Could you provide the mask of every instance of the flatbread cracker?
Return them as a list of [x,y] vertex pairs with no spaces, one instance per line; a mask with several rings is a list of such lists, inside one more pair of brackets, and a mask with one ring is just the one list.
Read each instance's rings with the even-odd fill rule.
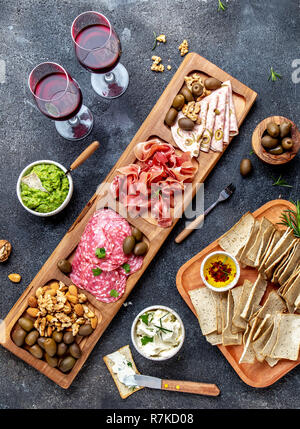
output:
[[268,235],[266,241],[267,242],[271,233],[273,230],[273,224],[266,218],[264,217],[260,220],[259,227],[256,238],[252,246],[247,253],[246,256],[247,261],[246,264],[253,267],[255,266],[256,258],[260,256],[258,254],[264,235],[265,232],[268,231]]
[[250,249],[253,245],[256,239],[260,224],[259,223],[256,219],[252,226],[250,235],[249,235],[248,239],[239,256],[237,256],[240,263],[246,265],[247,265],[248,261],[247,254]]
[[284,270],[281,274],[278,279],[278,284],[283,284],[290,276],[293,273],[295,266],[299,264],[300,258],[300,240],[298,239],[295,244],[294,247],[293,251],[292,251],[289,259],[287,265],[286,265]]
[[213,296],[212,291],[206,287],[202,287],[197,289],[189,291],[190,298],[196,311],[203,336],[217,331],[217,320],[216,313],[215,300]]
[[262,275],[259,275],[256,280],[251,290],[245,305],[241,313],[241,318],[247,321],[249,320],[251,316],[255,311],[256,308],[259,304],[265,292],[267,285],[267,281],[260,276]]
[[269,356],[274,359],[288,359],[294,361],[298,359],[299,352],[300,338],[300,315],[292,314],[282,314],[279,322],[278,331],[276,342]]
[[228,291],[227,302],[227,320],[226,325],[222,333],[222,342],[224,346],[235,345],[240,345],[242,341],[242,337],[241,333],[232,334],[232,321],[234,305],[234,302],[231,290]]
[[223,250],[228,252],[233,255],[236,256],[239,251],[247,242],[251,232],[255,219],[253,215],[249,212],[242,216],[242,217],[231,229],[220,238],[218,242],[220,246]]
[[[112,368],[114,364],[112,360],[110,359],[110,355],[105,355],[103,359],[116,385],[120,395],[122,399],[125,399],[131,395],[139,390],[143,389],[145,387],[140,387],[133,389],[128,387],[124,384],[120,382],[117,376],[118,375],[113,372]],[[132,368],[135,372],[136,374],[140,374],[136,366],[132,356],[132,355],[129,344],[117,350],[119,352],[132,364]]]
[[246,303],[251,290],[253,286],[253,285],[250,281],[246,280],[245,280],[243,285],[242,288],[243,288],[237,305],[234,311],[233,322],[233,323],[236,327],[241,329],[243,332],[247,327],[247,322],[243,319],[241,317],[241,313],[243,310]]

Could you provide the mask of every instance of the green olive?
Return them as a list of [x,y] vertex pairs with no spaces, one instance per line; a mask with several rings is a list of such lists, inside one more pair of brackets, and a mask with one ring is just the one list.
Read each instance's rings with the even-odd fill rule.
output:
[[44,349],[48,355],[52,357],[56,354],[57,350],[57,345],[53,338],[47,338],[44,343]]
[[26,331],[28,332],[32,330],[33,328],[33,321],[26,317],[21,317],[18,322],[21,327]]
[[279,155],[283,153],[283,147],[280,145],[276,146],[276,147],[269,150],[269,154],[270,153],[274,155]]
[[41,348],[38,344],[34,344],[34,345],[28,348],[28,350],[32,355],[38,359],[41,359],[43,356],[43,352]]
[[293,142],[292,138],[288,137],[284,137],[286,138],[283,138],[282,142],[281,142],[283,149],[288,150],[290,150],[293,146]]
[[175,124],[177,118],[178,112],[175,108],[171,107],[167,113],[164,120],[167,125],[171,127]]
[[44,350],[44,345],[46,338],[47,337],[39,337],[37,341],[38,345]]
[[141,242],[137,244],[136,244],[134,248],[134,254],[137,256],[141,256],[148,252],[148,246],[145,242]]
[[63,339],[63,333],[61,332],[54,331],[52,335],[52,337],[56,343],[61,343]]
[[285,122],[281,124],[280,125],[280,137],[283,138],[289,136],[291,131],[292,125],[290,122]]
[[68,350],[71,356],[75,358],[75,359],[79,359],[81,357],[82,353],[80,348],[77,343],[73,343],[69,348],[69,350]]
[[24,343],[25,338],[27,334],[27,333],[24,329],[19,326],[13,331],[12,335],[12,339],[15,344],[19,347],[21,347]]
[[32,346],[36,343],[39,336],[39,332],[37,330],[33,330],[35,331],[32,331],[27,335],[25,339],[25,343],[30,346]]
[[191,119],[184,117],[186,118],[183,118],[179,119],[178,124],[179,128],[186,131],[192,131],[194,127],[195,124],[194,123]]
[[57,355],[60,357],[64,356],[66,353],[68,349],[68,346],[64,343],[59,343],[57,346]]
[[270,136],[274,138],[278,137],[280,133],[280,129],[278,124],[272,122],[267,125],[267,131]]
[[123,242],[123,251],[126,255],[130,254],[133,250],[135,245],[135,237],[132,235],[126,237]]
[[45,359],[48,364],[49,365],[54,368],[55,367],[57,367],[58,363],[58,358],[55,356],[51,356],[46,353],[45,352],[44,358],[45,356]]
[[261,142],[262,146],[266,149],[271,149],[275,148],[278,144],[279,143],[278,139],[276,139],[268,135],[266,135],[262,137]]
[[72,333],[73,332],[66,332],[63,336],[63,342],[68,345],[73,343],[75,339],[75,338]]
[[88,324],[84,324],[86,325],[82,325],[79,329],[78,334],[81,336],[86,336],[90,335],[93,331],[93,328]]
[[59,367],[60,370],[65,373],[71,370],[75,364],[76,362],[76,360],[71,356],[69,356],[65,358],[60,362]]
[[243,158],[240,164],[240,171],[241,175],[245,177],[246,176],[250,174],[252,170],[252,164],[250,159],[246,158]]
[[202,95],[203,93],[203,86],[199,83],[194,83],[192,86],[192,92],[195,97],[198,97]]
[[215,90],[221,87],[222,83],[222,82],[215,78],[212,77],[210,78],[205,79],[204,84],[206,89],[211,90]]
[[136,227],[132,229],[132,235],[135,239],[135,240],[139,242],[140,241],[142,240],[143,236],[142,232],[137,228]]
[[58,261],[57,265],[60,271],[66,274],[67,274],[71,273],[72,269],[72,265],[71,264],[68,260],[64,259],[62,259]]
[[174,99],[172,105],[172,107],[176,109],[177,110],[181,110],[181,109],[185,103],[185,97],[181,94],[177,94]]
[[185,86],[181,89],[180,94],[182,94],[183,95],[187,103],[188,102],[195,101],[194,98],[194,97],[191,91]]

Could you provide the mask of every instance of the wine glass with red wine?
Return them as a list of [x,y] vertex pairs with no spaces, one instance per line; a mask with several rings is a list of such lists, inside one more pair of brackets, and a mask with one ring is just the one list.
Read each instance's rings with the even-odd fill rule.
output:
[[31,72],[29,76],[28,83],[30,90],[40,111],[46,116],[54,120],[56,128],[59,134],[66,139],[76,141],[84,138],[91,132],[93,125],[93,118],[92,114],[88,108],[82,104],[82,93],[78,84],[61,65],[51,62],[45,62],[36,66]]
[[128,73],[125,67],[119,63],[121,52],[121,44],[117,34],[106,17],[98,12],[90,11],[80,14],[73,22],[71,28],[71,33],[74,44],[75,53],[80,64],[85,68],[92,73],[91,78],[91,83],[93,88],[98,95],[107,98],[116,98],[123,94],[127,88],[129,81]]

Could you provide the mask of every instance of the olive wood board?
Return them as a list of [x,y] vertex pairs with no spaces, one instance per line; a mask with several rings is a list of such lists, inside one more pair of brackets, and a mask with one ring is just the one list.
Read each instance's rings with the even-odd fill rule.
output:
[[[253,133],[252,138],[252,144],[253,150],[258,157],[264,162],[268,164],[277,165],[285,164],[293,159],[297,154],[300,148],[300,132],[294,122],[282,116],[273,116],[265,119],[258,124]],[[272,122],[279,125],[285,122],[290,122],[292,125],[291,132],[291,136],[294,143],[292,149],[285,152],[280,155],[275,155],[268,152],[261,144],[261,140],[267,128],[267,125]]]
[[[116,174],[118,168],[136,162],[133,149],[137,143],[157,137],[176,146],[172,138],[171,129],[164,124],[164,118],[175,96],[179,91],[184,83],[184,77],[194,71],[201,72],[203,77],[212,76],[222,81],[231,80],[238,123],[239,128],[257,97],[255,92],[207,60],[195,53],[190,53],[185,58],[170,82],[146,119],[115,165],[81,213],[38,273],[5,318],[5,337],[1,344],[6,348],[55,382],[63,388],[68,388],[75,378],[99,339],[123,304],[143,273],[154,257],[178,220],[179,216],[169,228],[162,228],[141,217],[133,219],[127,216],[127,221],[142,231],[149,246],[142,268],[137,272],[128,277],[125,294],[116,302],[107,304],[97,301],[92,295],[84,290],[99,319],[98,325],[92,334],[82,340],[82,355],[73,368],[68,374],[64,374],[60,371],[47,365],[44,361],[38,360],[25,350],[16,346],[11,339],[11,332],[17,321],[27,308],[27,299],[39,286],[47,284],[51,280],[60,280],[68,285],[72,283],[69,277],[61,273],[57,267],[58,260],[63,259],[71,260],[86,226],[96,209],[107,206],[105,196],[107,192],[106,183],[110,183]],[[189,196],[189,203],[197,191],[197,184],[203,182],[221,157],[223,153],[211,151],[207,153],[201,152],[199,159],[199,168],[192,186],[193,190]],[[116,211],[123,215],[122,206],[118,204]]]
[[[280,360],[274,367],[270,367],[266,362],[261,363],[257,361],[253,364],[244,363],[238,364],[243,351],[243,345],[233,346],[227,346],[219,345],[217,346],[239,376],[245,383],[253,387],[261,388],[266,387],[274,383],[295,367],[300,363],[300,358],[296,361],[284,360]],[[196,313],[188,293],[191,290],[201,287],[205,287],[200,275],[200,267],[203,260],[208,254],[215,251],[222,250],[218,243],[220,237],[196,255],[182,266],[177,273],[176,282],[179,293],[195,315],[197,317]],[[268,202],[253,213],[254,217],[258,219],[264,216],[274,223],[280,222],[280,216],[283,210],[293,208],[293,204],[285,200],[278,199]],[[257,269],[249,267],[244,268],[240,265],[241,273],[238,285],[243,284],[244,280],[247,279],[254,283],[258,275]],[[279,288],[269,282],[261,303],[264,303],[269,293],[273,290]],[[279,228],[285,228],[281,225],[278,225]],[[199,335],[202,335],[199,327]]]

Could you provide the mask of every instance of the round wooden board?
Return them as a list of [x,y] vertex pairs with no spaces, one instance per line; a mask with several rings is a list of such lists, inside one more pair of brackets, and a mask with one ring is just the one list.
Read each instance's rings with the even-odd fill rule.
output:
[[[300,133],[296,125],[290,120],[282,116],[272,116],[265,119],[258,124],[253,133],[252,138],[252,144],[253,150],[258,157],[263,161],[268,164],[277,165],[284,164],[292,160],[296,155],[300,148]],[[292,122],[292,127],[291,136],[294,141],[293,149],[280,155],[273,155],[266,151],[261,144],[261,138],[267,127],[270,122],[274,122],[279,125],[284,122]]]

